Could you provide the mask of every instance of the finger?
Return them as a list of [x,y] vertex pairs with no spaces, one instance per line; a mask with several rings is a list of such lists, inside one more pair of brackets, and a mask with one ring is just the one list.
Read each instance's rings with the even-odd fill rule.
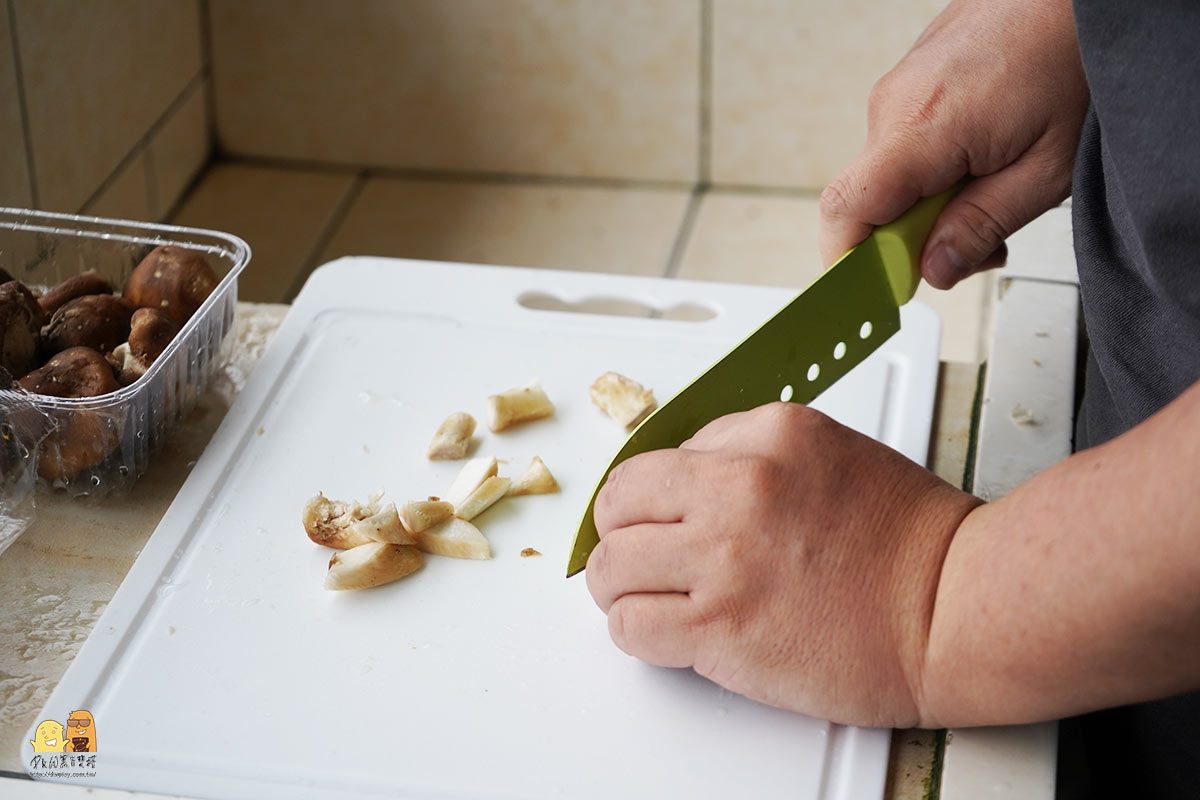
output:
[[695,549],[687,544],[685,527],[678,524],[658,524],[648,523],[617,529],[607,534],[591,552],[585,573],[588,588],[598,606],[607,613],[614,602],[623,595],[647,592],[690,592],[697,575]]
[[828,267],[866,238],[874,227],[893,221],[922,197],[936,194],[950,187],[967,173],[967,165],[959,159],[935,155],[940,152],[957,152],[951,148],[937,149],[937,137],[923,138],[898,133],[878,143],[869,144],[862,154],[826,187],[820,197],[819,241],[823,261]]
[[611,531],[640,523],[669,523],[681,520],[688,506],[688,488],[694,469],[695,454],[684,450],[673,449],[647,452],[634,456],[619,464],[612,470],[596,497],[593,514],[594,523],[601,539]]
[[1002,265],[1007,252],[1003,245],[1005,239],[1048,209],[1060,203],[1069,193],[1070,170],[1052,161],[1044,147],[1034,147],[1006,168],[992,174],[975,179],[946,205],[931,231],[922,256],[921,267],[924,278],[935,288],[947,289],[975,272]]
[[701,453],[711,451],[726,450],[744,452],[770,452],[778,442],[785,425],[811,422],[812,416],[823,416],[820,412],[802,404],[782,401],[773,401],[743,412],[735,412],[718,418],[707,425],[680,447]]
[[693,666],[695,659],[698,610],[688,595],[675,593],[624,594],[608,610],[608,620],[610,635],[615,644],[626,653],[657,666],[680,668]]

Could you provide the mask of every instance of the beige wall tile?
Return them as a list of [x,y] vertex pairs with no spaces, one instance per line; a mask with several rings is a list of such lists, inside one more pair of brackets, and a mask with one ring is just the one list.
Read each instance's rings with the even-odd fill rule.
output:
[[278,302],[283,300],[353,183],[353,175],[324,172],[310,172],[225,164],[217,164],[208,170],[172,217],[172,223],[221,230],[243,237],[252,248],[252,260],[239,279],[238,299],[260,302]]
[[696,176],[698,157],[700,3],[675,0],[634,0],[577,2],[442,0],[353,0],[334,4],[321,0],[211,0],[210,7],[218,133],[221,146],[231,152],[366,165],[687,181]]
[[[710,192],[704,196],[689,240],[683,254],[679,278],[804,288],[822,273],[822,266],[817,245],[818,211],[816,199],[719,192]],[[944,325],[940,351],[942,360],[973,362],[981,360],[991,294],[990,275],[976,275],[949,291],[938,291],[922,283],[916,297],[940,313]]]
[[26,159],[26,150],[13,56],[13,44],[9,23],[7,0],[0,0],[0,142],[5,143],[0,149],[0,206],[30,207],[32,203]]
[[40,204],[46,209],[72,211],[80,207],[132,149],[201,68],[198,4],[181,0],[164,4],[159,0],[108,0],[102,3],[83,3],[72,0],[12,0],[23,73]]
[[373,255],[630,274],[663,275],[689,197],[686,191],[615,189],[577,186],[420,181],[377,179],[368,182],[318,262],[324,262],[345,255]]
[[148,144],[149,158],[151,159],[155,208],[156,215],[161,216],[169,212],[207,162],[210,151],[207,111],[206,84],[197,83],[183,102],[156,132]]
[[822,269],[817,240],[818,211],[815,199],[718,192],[704,194],[688,243],[685,248],[678,277],[691,279],[803,288],[821,274]]
[[944,0],[840,0],[713,0],[712,131],[711,176],[716,183],[823,188],[860,150],[865,142],[867,100],[871,86],[905,54],[922,30],[944,5]]
[[149,183],[147,158],[144,152],[133,159],[120,170],[100,192],[97,196],[84,207],[82,213],[89,215],[141,221],[155,221],[157,216],[152,209],[149,194]]

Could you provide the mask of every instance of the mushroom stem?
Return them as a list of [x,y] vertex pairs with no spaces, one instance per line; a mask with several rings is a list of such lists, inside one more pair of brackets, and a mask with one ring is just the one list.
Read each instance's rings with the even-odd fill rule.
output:
[[540,457],[535,456],[525,471],[518,477],[512,481],[507,495],[512,496],[553,493],[559,491],[559,485]]
[[468,521],[474,518],[507,494],[511,482],[509,478],[493,476],[486,479],[460,504],[455,507],[455,516]]
[[353,590],[373,587],[397,580],[416,571],[424,563],[420,549],[410,545],[399,545],[383,542],[370,542],[353,548],[335,553],[329,563],[329,568],[324,581],[324,588],[328,590]]
[[612,371],[602,374],[590,387],[589,394],[592,401],[613,419],[628,430],[634,427],[656,408],[656,401],[651,390],[647,390],[640,383]]
[[498,470],[498,463],[495,457],[482,457],[468,461],[462,468],[452,483],[443,499],[457,509],[485,480],[497,474]]
[[303,511],[304,527],[310,539],[317,544],[344,550],[372,542],[385,542],[393,544],[414,544],[415,538],[401,525],[394,503],[382,504],[382,492],[370,496],[366,504],[331,500],[321,494],[309,500]]
[[464,412],[457,412],[447,417],[438,428],[428,448],[427,457],[431,460],[457,460],[465,457],[469,446],[471,437],[476,427],[476,421],[471,415]]
[[419,533],[454,516],[454,507],[450,502],[438,500],[408,502],[399,509],[400,520],[404,527],[413,534]]
[[457,558],[474,559],[491,559],[490,545],[481,532],[471,523],[457,517],[453,517],[446,521],[417,534],[417,547],[427,553]]
[[496,395],[492,395],[487,398],[487,421],[491,432],[498,432],[518,423],[542,418],[553,414],[554,406],[540,385],[535,381],[524,386],[511,389]]

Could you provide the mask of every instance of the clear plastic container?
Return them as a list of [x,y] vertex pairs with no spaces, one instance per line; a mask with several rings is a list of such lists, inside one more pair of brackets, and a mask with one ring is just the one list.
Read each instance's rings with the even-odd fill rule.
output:
[[[148,252],[160,245],[173,245],[201,252],[221,281],[146,373],[131,385],[101,396],[75,399],[32,394],[35,405],[53,419],[57,428],[41,442],[38,453],[39,482],[78,495],[105,495],[130,488],[146,471],[153,455],[192,408],[222,356],[222,344],[233,325],[238,275],[250,260],[250,247],[237,236],[209,230],[0,207],[0,267],[34,291],[41,291],[92,268],[120,290],[130,273]],[[47,474],[74,473],[50,481]],[[92,462],[83,468],[76,470],[74,464]]]

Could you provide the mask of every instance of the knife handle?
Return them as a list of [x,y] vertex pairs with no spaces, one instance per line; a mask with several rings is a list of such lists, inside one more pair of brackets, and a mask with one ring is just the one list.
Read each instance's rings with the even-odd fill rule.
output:
[[901,306],[913,298],[920,280],[920,259],[924,246],[935,221],[942,210],[952,197],[965,185],[966,181],[961,181],[949,189],[939,194],[920,199],[907,211],[894,221],[875,228],[871,236],[876,242],[897,306]]

